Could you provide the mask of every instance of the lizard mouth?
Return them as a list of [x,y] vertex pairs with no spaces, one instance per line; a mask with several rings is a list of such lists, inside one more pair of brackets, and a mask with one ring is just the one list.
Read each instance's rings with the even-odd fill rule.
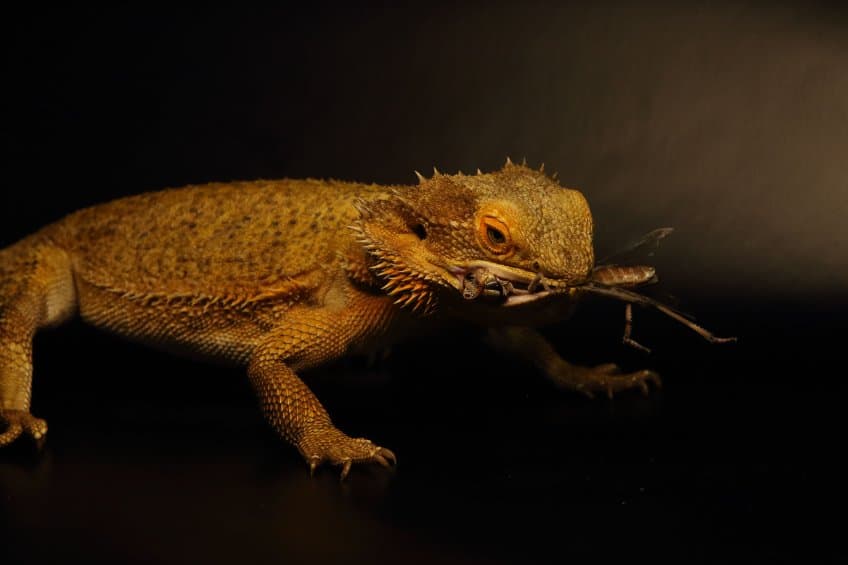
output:
[[566,281],[544,277],[540,272],[534,272],[484,261],[475,261],[463,267],[456,267],[449,270],[456,277],[454,286],[460,291],[465,299],[472,300],[480,298],[498,302],[503,306],[508,307],[531,303],[558,294],[570,294],[577,289]]

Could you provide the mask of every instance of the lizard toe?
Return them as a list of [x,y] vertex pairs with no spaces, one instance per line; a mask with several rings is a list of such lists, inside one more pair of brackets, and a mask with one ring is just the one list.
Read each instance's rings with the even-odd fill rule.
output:
[[599,379],[598,387],[606,391],[609,398],[613,398],[614,394],[628,390],[638,388],[646,397],[650,391],[649,383],[652,383],[657,389],[661,388],[661,381],[659,376],[656,372],[649,370],[642,370],[630,373],[608,374]]
[[27,412],[22,410],[0,410],[0,424],[5,424],[6,429],[0,434],[0,447],[9,445],[23,435],[27,435],[34,440],[39,448],[43,445],[47,431],[47,424],[45,420],[33,416]]
[[651,370],[644,370],[627,373],[622,372],[618,365],[610,363],[588,368],[580,368],[576,371],[570,369],[569,373],[562,380],[561,386],[575,390],[590,398],[594,398],[596,393],[605,393],[609,398],[613,398],[615,394],[632,389],[638,389],[645,395],[649,395],[651,384],[655,389],[660,389],[662,385],[659,375]]
[[310,473],[314,474],[317,467],[326,462],[332,465],[341,466],[341,481],[346,478],[354,464],[362,464],[375,463],[387,468],[396,464],[397,459],[394,453],[388,449],[375,444],[366,438],[351,438],[335,428],[326,428],[306,435],[300,443],[299,448],[304,455],[310,467]]

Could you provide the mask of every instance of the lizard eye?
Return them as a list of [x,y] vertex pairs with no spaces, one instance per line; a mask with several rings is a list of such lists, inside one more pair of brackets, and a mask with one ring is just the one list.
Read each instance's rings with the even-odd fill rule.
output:
[[489,242],[495,245],[503,245],[506,241],[506,236],[496,228],[489,226],[487,228],[487,235]]
[[503,255],[509,253],[513,247],[508,228],[504,222],[492,216],[485,216],[480,220],[479,231],[481,242],[489,251],[498,255]]

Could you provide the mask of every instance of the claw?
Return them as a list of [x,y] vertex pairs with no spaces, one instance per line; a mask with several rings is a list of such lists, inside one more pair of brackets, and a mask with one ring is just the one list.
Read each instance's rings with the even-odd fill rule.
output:
[[313,477],[316,469],[318,465],[319,459],[316,455],[310,458],[309,466],[310,468],[310,476]]
[[584,394],[588,399],[593,400],[595,397],[593,392],[583,384],[577,384],[575,388],[577,392]]
[[340,479],[340,481],[343,481],[348,475],[350,471],[352,465],[352,461],[351,459],[347,459],[344,463],[342,469]]
[[46,425],[42,425],[40,428],[32,432],[32,435],[34,439],[37,452],[41,453],[43,450],[46,443]]
[[651,379],[657,389],[662,389],[662,381],[659,376],[659,375],[653,372],[651,374]]
[[393,465],[397,465],[397,458],[395,454],[390,450],[386,448],[381,448],[380,455],[391,462]]

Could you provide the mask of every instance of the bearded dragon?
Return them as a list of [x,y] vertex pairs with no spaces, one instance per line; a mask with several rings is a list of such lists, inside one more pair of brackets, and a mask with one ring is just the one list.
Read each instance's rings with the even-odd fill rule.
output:
[[498,349],[526,357],[560,386],[590,395],[661,384],[656,373],[647,370],[624,374],[612,363],[592,368],[568,364],[532,327],[566,318],[594,271],[593,222],[587,201],[579,191],[561,187],[555,178],[507,160],[505,167],[489,174],[420,176],[417,186],[386,186],[315,180],[251,181],[188,186],[124,198],[76,212],[0,251],[0,431],[0,447],[26,435],[43,442],[47,422],[30,414],[33,335],[38,329],[59,324],[78,314],[93,325],[151,345],[244,366],[266,420],[283,439],[298,449],[312,471],[323,462],[341,466],[343,479],[354,463],[395,464],[396,458],[391,450],[341,432],[298,373],[344,356],[378,350],[405,336],[446,324],[472,322],[490,327],[488,338]]

